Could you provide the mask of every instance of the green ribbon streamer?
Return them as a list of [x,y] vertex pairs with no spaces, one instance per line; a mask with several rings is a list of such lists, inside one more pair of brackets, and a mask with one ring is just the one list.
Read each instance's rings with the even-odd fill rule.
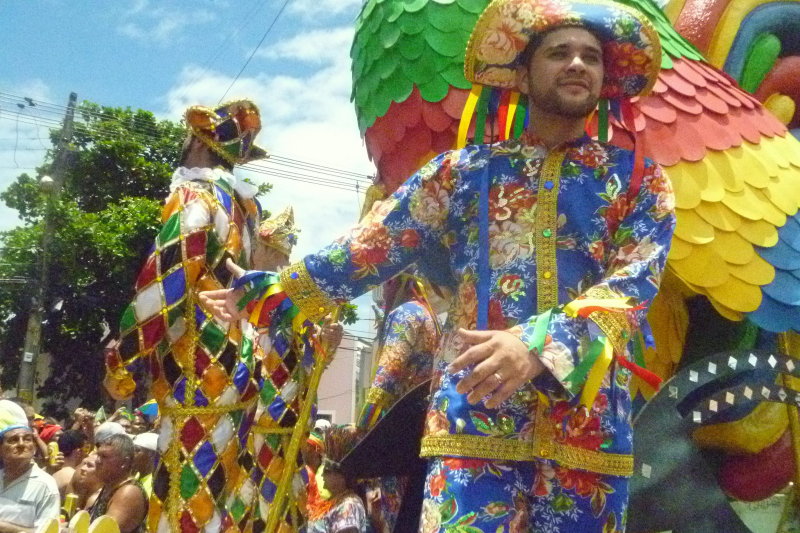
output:
[[519,100],[517,109],[515,114],[512,134],[513,138],[518,138],[523,134],[527,112],[527,100],[524,95],[521,95]]
[[598,106],[598,140],[601,142],[608,142],[608,99],[600,99]]
[[537,317],[532,336],[528,346],[528,351],[536,351],[537,356],[540,356],[542,352],[553,310],[551,309],[541,314]]
[[573,394],[577,394],[580,390],[587,377],[590,370],[604,349],[606,338],[601,336],[594,340],[591,344],[588,352],[575,368],[564,378],[564,382],[570,382],[570,390]]
[[237,306],[240,311],[251,301],[259,296],[267,287],[276,283],[279,281],[279,276],[275,275],[267,275],[257,282],[252,284],[252,288],[246,292],[244,296],[237,302]]
[[640,331],[634,338],[633,341],[633,350],[634,360],[635,364],[645,369],[646,365],[644,354],[645,350],[644,345],[644,341],[643,336]]
[[487,87],[483,87],[478,101],[476,105],[476,112],[475,133],[474,135],[473,144],[484,144],[486,120],[488,112],[489,98],[492,91]]

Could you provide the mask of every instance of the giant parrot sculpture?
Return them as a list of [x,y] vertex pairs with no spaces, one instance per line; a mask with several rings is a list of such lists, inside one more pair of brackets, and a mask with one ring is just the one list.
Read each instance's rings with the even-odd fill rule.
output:
[[[754,345],[754,331],[777,333],[800,330],[800,146],[785,125],[799,126],[795,103],[800,97],[797,79],[800,62],[794,55],[800,48],[800,1],[776,2],[765,0],[671,0],[664,13],[652,0],[616,0],[645,12],[659,32],[664,50],[661,73],[651,95],[633,100],[633,125],[646,155],[664,166],[676,190],[677,225],[662,290],[649,312],[656,348],[646,350],[647,367],[666,379],[673,375],[680,364],[687,364],[687,341],[705,336],[703,329],[710,316],[723,328],[736,329],[736,323],[751,325],[728,335],[728,343],[695,355]],[[461,113],[472,85],[463,76],[463,54],[473,25],[490,0],[366,0],[356,23],[356,32],[351,50],[353,83],[352,97],[368,153],[378,170],[379,183],[390,192],[432,157],[455,146]],[[751,412],[730,414],[720,424],[701,427],[700,444],[738,453],[759,453],[778,442],[788,425],[784,406],[764,403]],[[628,147],[630,137],[614,122],[609,140]],[[690,36],[697,46],[677,32],[672,22]],[[779,8],[796,16],[788,23]],[[742,90],[741,82],[756,95]],[[641,389],[647,399],[653,392]]]

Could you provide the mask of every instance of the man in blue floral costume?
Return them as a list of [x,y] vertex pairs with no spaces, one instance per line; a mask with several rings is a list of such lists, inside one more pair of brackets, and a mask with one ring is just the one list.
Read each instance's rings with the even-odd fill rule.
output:
[[275,319],[275,308],[290,300],[297,311],[313,320],[401,271],[408,264],[436,253],[447,261],[457,284],[434,369],[433,391],[421,448],[429,463],[420,531],[485,531],[612,532],[624,531],[629,479],[633,469],[629,382],[638,367],[630,361],[629,340],[644,327],[647,309],[657,292],[674,226],[673,197],[670,183],[659,167],[639,154],[594,140],[583,133],[585,121],[601,98],[620,101],[646,93],[654,84],[661,61],[657,32],[643,16],[620,5],[594,0],[585,3],[562,0],[494,0],[479,19],[466,49],[465,74],[473,83],[527,92],[530,118],[522,138],[447,152],[433,159],[369,214],[351,233],[282,272],[278,288],[262,273],[248,273],[239,280],[240,290],[206,294],[221,315],[236,314],[239,301],[258,325]]

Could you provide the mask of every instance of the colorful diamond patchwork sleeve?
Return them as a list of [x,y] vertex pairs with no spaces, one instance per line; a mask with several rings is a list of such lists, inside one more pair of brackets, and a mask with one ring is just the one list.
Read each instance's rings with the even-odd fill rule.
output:
[[135,283],[136,296],[123,313],[120,324],[121,336],[116,348],[107,353],[106,364],[107,369],[106,386],[114,398],[121,399],[129,397],[135,388],[129,369],[141,359],[153,352],[161,341],[169,336],[169,341],[181,336],[180,328],[184,327],[183,306],[187,289],[196,283],[201,272],[205,271],[209,230],[213,228],[212,217],[214,199],[206,189],[188,183],[180,187],[168,198],[162,213],[163,225],[156,239],[152,252],[148,257]]

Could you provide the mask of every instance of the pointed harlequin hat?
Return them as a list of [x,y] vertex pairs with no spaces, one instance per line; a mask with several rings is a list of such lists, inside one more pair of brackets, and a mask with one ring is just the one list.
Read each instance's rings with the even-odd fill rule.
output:
[[288,257],[297,241],[297,234],[301,231],[295,225],[293,210],[291,205],[278,215],[262,222],[259,228],[258,238],[260,242],[266,246],[273,248],[284,254]]
[[193,106],[188,108],[185,113],[186,124],[191,133],[202,141],[212,150],[233,165],[246,163],[251,161],[268,157],[268,152],[254,144],[255,138],[261,129],[261,121],[259,109],[255,104],[248,100],[239,100],[226,103],[213,109],[202,106]]
[[482,85],[528,92],[518,68],[522,63],[528,45],[533,37],[559,27],[576,26],[589,30],[602,42],[605,76],[600,97],[610,99],[646,95],[655,83],[660,69],[661,49],[659,37],[656,30],[647,18],[633,8],[605,0],[493,0],[480,17],[468,41],[465,57],[465,76],[467,80]]

